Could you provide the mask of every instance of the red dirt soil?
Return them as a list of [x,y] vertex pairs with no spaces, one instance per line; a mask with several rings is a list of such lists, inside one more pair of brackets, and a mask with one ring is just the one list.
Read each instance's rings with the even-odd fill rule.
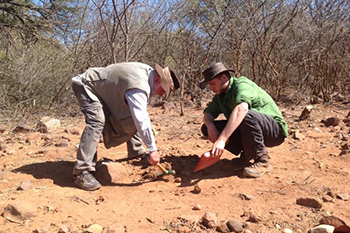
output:
[[[29,133],[14,133],[9,130],[2,133],[1,137],[6,148],[1,154],[0,163],[2,170],[0,174],[0,214],[9,203],[20,201],[37,207],[37,215],[30,220],[23,223],[12,222],[3,216],[0,225],[0,232],[59,232],[59,227],[63,225],[69,228],[69,232],[85,232],[87,227],[95,223],[103,227],[105,233],[110,229],[123,229],[115,232],[217,232],[202,225],[201,218],[207,211],[216,214],[218,221],[238,220],[246,223],[246,228],[253,232],[282,232],[286,227],[294,232],[304,232],[317,225],[323,216],[331,215],[340,216],[349,222],[350,216],[349,200],[337,198],[338,194],[350,195],[350,153],[341,154],[341,146],[349,142],[349,129],[342,120],[339,126],[325,127],[321,120],[331,117],[346,118],[350,106],[339,103],[331,106],[315,105],[309,118],[303,121],[296,121],[305,106],[280,106],[291,133],[282,145],[274,148],[268,148],[273,168],[271,172],[258,179],[243,179],[240,173],[231,171],[233,155],[226,151],[218,162],[212,166],[196,173],[192,172],[199,160],[200,155],[211,148],[211,143],[202,138],[200,131],[203,109],[191,107],[185,108],[185,116],[180,116],[178,108],[166,111],[159,107],[150,107],[149,111],[155,133],[162,164],[177,171],[175,176],[169,175],[153,179],[144,175],[152,170],[145,159],[124,160],[126,153],[126,145],[106,150],[101,142],[98,149],[99,159],[106,158],[121,163],[127,174],[118,181],[104,186],[99,190],[92,192],[84,191],[74,187],[71,174],[75,159],[77,145],[84,126],[83,116],[61,119],[61,128],[55,132],[42,134],[40,139],[33,143],[27,143]],[[317,209],[296,204],[298,198],[321,198],[328,193],[334,196],[330,202],[324,202],[322,208]],[[33,187],[27,190],[18,190],[21,182],[29,180]],[[256,223],[249,221],[249,210],[261,219]],[[65,147],[56,145],[63,140],[69,143]],[[295,130],[299,133],[296,138],[292,135]]]

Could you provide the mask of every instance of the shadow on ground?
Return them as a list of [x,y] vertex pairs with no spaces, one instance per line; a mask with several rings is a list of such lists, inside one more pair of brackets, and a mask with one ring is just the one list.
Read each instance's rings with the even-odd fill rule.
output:
[[176,156],[173,155],[169,155],[162,158],[162,162],[171,164],[173,169],[176,171],[176,176],[181,178],[181,185],[179,185],[183,187],[188,186],[193,186],[202,180],[209,179],[218,179],[226,177],[235,176],[239,175],[239,172],[232,170],[232,160],[226,159],[221,159],[216,163],[200,171],[194,172],[194,168],[196,167],[198,163],[200,158],[198,155]]
[[[199,155],[185,155],[181,156],[175,155],[167,155],[161,158],[161,164],[172,169],[177,173],[173,176],[176,178],[180,178],[180,187],[193,186],[202,180],[209,179],[218,179],[233,176],[240,176],[240,173],[232,169],[232,160],[226,159],[221,159],[215,164],[202,170],[195,172],[193,171],[199,160]],[[48,162],[29,164],[12,170],[12,172],[19,173],[30,174],[37,179],[51,179],[53,183],[62,187],[73,187],[72,171],[74,166],[74,162],[66,161],[46,161]],[[141,158],[112,160],[111,161],[121,163],[128,163],[134,166],[138,166],[141,168],[141,172],[145,172],[150,165],[149,164],[146,157]],[[141,185],[144,183],[153,182],[144,180],[142,182],[124,183],[108,183],[102,185],[115,186],[126,186],[131,187]],[[152,181],[161,181],[163,179],[156,179]]]
[[[226,177],[235,176],[240,176],[240,172],[234,171],[233,169],[232,160],[226,159],[221,159],[215,164],[209,167],[199,171],[194,172],[194,168],[196,167],[199,161],[200,157],[197,155],[174,155],[170,154],[165,156],[161,158],[161,164],[168,169],[172,169],[176,171],[175,178],[181,178],[180,187],[193,186],[200,181],[206,179],[218,179]],[[136,159],[127,161],[128,160],[115,160],[114,162],[127,162],[135,166],[139,166],[143,169],[147,169],[149,166],[146,157]],[[163,179],[157,179],[153,181],[158,181]]]
[[53,183],[62,187],[74,187],[72,176],[72,171],[74,166],[74,162],[66,161],[46,161],[48,162],[38,163],[28,164],[12,170],[12,172],[17,173],[31,174],[37,179],[52,179]]

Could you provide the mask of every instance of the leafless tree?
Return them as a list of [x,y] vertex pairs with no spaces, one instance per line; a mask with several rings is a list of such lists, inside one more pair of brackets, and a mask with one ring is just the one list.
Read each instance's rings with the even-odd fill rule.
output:
[[201,91],[198,87],[203,69],[212,62],[222,61],[226,66],[235,70],[235,76],[247,76],[267,90],[276,99],[284,98],[292,93],[294,97],[313,95],[321,97],[325,102],[329,101],[334,92],[349,93],[350,89],[350,52],[350,3],[346,0],[244,0],[233,1],[211,0],[143,0],[90,0],[83,3],[73,0],[57,1],[41,0],[37,1],[0,1],[0,54],[1,58],[0,69],[1,93],[0,104],[3,109],[24,113],[28,107],[35,110],[48,106],[53,110],[70,104],[73,97],[70,88],[71,77],[93,66],[104,66],[115,62],[138,61],[150,64],[158,63],[163,66],[170,66],[176,70],[180,77],[182,85],[180,97],[182,105],[181,111],[184,115],[183,102],[186,97],[199,104],[211,92],[207,90]]

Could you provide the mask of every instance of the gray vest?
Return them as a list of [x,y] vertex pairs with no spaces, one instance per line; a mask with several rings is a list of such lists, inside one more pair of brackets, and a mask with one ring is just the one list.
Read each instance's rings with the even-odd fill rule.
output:
[[139,89],[144,91],[149,98],[150,92],[150,87],[149,82],[150,74],[153,68],[143,63],[131,62],[127,62],[125,63],[121,63],[113,64],[103,68],[89,68],[83,75],[82,80],[84,84],[84,87],[90,98],[95,101],[99,101],[103,104],[106,116],[105,125],[103,132],[104,142],[106,148],[119,145],[130,139],[137,131],[136,127],[132,118],[130,110],[125,98],[125,92],[130,89]]

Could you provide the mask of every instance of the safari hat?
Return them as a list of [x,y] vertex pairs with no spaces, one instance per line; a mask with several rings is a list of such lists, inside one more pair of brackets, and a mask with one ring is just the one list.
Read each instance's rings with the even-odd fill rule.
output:
[[170,92],[173,91],[174,91],[180,87],[178,79],[174,71],[174,70],[169,67],[165,67],[164,70],[160,65],[156,64],[155,63],[155,68],[157,72],[161,78],[161,87],[165,90],[166,94],[166,98],[168,98]]
[[234,70],[228,69],[220,62],[213,64],[209,66],[206,70],[204,70],[202,74],[204,78],[204,82],[203,80],[199,85],[200,88],[203,89],[205,88],[209,81],[210,81],[216,77],[218,75],[224,72],[229,71],[234,72]]

